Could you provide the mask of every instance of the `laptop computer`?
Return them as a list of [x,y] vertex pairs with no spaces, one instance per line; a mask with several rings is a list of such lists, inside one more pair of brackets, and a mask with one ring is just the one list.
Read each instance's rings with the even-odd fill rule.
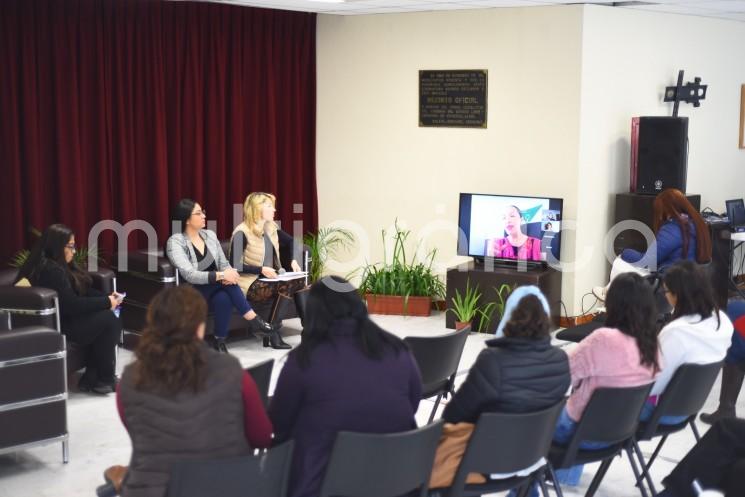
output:
[[733,232],[745,232],[745,202],[741,199],[735,199],[731,200],[727,200],[726,203],[727,215],[729,219],[731,228]]

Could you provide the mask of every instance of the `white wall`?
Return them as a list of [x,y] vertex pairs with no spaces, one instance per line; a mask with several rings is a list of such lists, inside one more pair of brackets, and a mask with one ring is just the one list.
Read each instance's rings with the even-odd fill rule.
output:
[[740,52],[745,45],[745,23],[588,5],[584,10],[582,57],[581,131],[579,158],[579,181],[577,251],[592,247],[594,255],[587,268],[579,271],[575,279],[575,296],[580,296],[593,286],[606,282],[608,265],[601,253],[601,242],[613,219],[614,194],[629,191],[629,139],[631,117],[648,115],[671,115],[673,105],[662,102],[665,86],[675,84],[679,68],[685,70],[685,82],[698,76],[709,86],[707,96],[699,108],[680,103],[679,115],[689,116],[689,151],[687,192],[702,194],[702,205],[722,212],[725,199],[742,197],[745,193],[745,150],[738,149],[740,87],[745,81],[745,59]]
[[[455,262],[458,197],[460,192],[494,193],[564,197],[566,215],[573,217],[576,211],[581,37],[581,7],[440,12],[359,16],[319,16],[317,55],[317,172],[320,225],[349,219],[373,239],[361,243],[356,262],[382,260],[380,229],[391,225],[395,218],[412,229],[415,238],[428,232],[426,245],[437,247],[440,272]],[[418,71],[422,69],[488,69],[488,129],[418,128]],[[565,300],[573,301],[571,281],[564,281]],[[572,253],[571,238],[563,246],[565,253]]]
[[[379,232],[396,218],[426,240],[426,247],[438,247],[439,270],[455,263],[458,192],[475,192],[564,197],[566,218],[578,221],[577,250],[573,235],[564,240],[563,257],[567,262],[590,253],[588,261],[575,273],[564,273],[562,297],[571,315],[579,313],[581,296],[607,279],[607,265],[600,244],[613,219],[613,194],[627,190],[630,117],[642,115],[670,115],[671,107],[661,102],[664,87],[675,82],[678,69],[685,69],[687,79],[700,75],[709,86],[707,99],[698,110],[681,103],[680,115],[690,115],[689,192],[702,194],[702,204],[723,210],[725,199],[743,196],[745,181],[745,152],[737,148],[740,84],[745,83],[745,58],[739,54],[745,46],[745,23],[594,6],[564,6],[356,16],[319,16],[317,35],[317,173],[320,225],[343,221],[368,237],[336,272],[346,274],[351,267],[383,258]],[[489,69],[488,129],[418,128],[417,121],[419,69]]]

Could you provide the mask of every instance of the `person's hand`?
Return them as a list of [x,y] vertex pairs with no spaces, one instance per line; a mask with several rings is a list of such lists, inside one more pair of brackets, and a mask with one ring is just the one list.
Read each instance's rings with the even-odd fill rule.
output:
[[119,301],[116,295],[116,293],[112,293],[112,294],[108,296],[110,303],[110,309],[114,311],[119,304]]
[[277,277],[277,273],[272,267],[268,267],[264,266],[261,270],[261,274],[265,277],[271,279],[276,279]]
[[293,272],[298,272],[302,271],[301,267],[300,266],[296,260],[292,260],[291,263],[291,268]]
[[233,268],[227,268],[223,273],[223,281],[222,279],[223,284],[237,284],[239,279],[239,275],[238,271]]

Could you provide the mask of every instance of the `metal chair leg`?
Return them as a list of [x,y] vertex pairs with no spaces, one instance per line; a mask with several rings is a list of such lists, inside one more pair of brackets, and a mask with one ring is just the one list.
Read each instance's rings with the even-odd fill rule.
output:
[[428,422],[430,425],[433,421],[441,399],[442,398],[442,394],[438,394],[433,408],[430,415]]
[[549,491],[546,482],[545,478],[545,474],[541,474],[539,478],[538,482],[540,486],[543,497],[550,497]]
[[547,465],[553,484],[555,490],[558,497],[563,497],[563,492],[555,471],[553,465],[549,462]]
[[637,479],[636,486],[641,486],[642,484],[641,480],[646,479],[649,489],[653,496],[656,496],[657,494],[653,481],[649,472],[649,467],[645,461],[643,455],[639,446],[636,440],[633,440],[632,444],[638,460],[642,471],[642,475]]
[[63,463],[66,464],[69,462],[69,442],[68,440],[64,440],[63,442],[62,440],[62,451]]
[[654,461],[658,455],[668,436],[669,435],[664,435],[661,439],[654,451],[650,459],[647,463],[645,468],[643,468],[644,470],[649,471]]
[[699,432],[695,424],[695,417],[689,421],[689,423],[694,435],[697,442],[701,439]]
[[584,497],[593,497],[604,477],[609,468],[613,461],[613,457],[609,457],[602,462],[600,467],[594,477]]
[[642,477],[637,466],[629,444],[626,445],[625,451],[633,471],[634,475],[639,483],[639,487],[642,497],[649,497],[646,489],[642,481]]

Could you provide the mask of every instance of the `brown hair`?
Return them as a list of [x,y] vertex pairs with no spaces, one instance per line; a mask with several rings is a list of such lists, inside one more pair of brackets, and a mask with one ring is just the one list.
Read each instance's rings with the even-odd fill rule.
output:
[[146,325],[136,351],[137,360],[134,372],[134,384],[137,389],[169,394],[175,394],[188,389],[196,392],[202,389],[204,361],[201,354],[201,342],[196,333],[199,325],[206,322],[207,306],[203,296],[190,286],[180,286],[163,290],[155,296],[148,308]]
[[683,235],[682,257],[686,259],[688,252],[688,244],[690,239],[689,226],[686,219],[681,215],[686,215],[695,226],[696,234],[696,262],[705,263],[711,261],[712,245],[708,228],[702,217],[680,190],[671,188],[663,191],[655,198],[653,206],[654,210],[654,229],[656,234],[665,222],[670,219],[679,225]]
[[540,300],[534,295],[527,295],[518,302],[504,328],[504,335],[510,337],[537,340],[543,339],[549,337],[550,325],[549,318]]

